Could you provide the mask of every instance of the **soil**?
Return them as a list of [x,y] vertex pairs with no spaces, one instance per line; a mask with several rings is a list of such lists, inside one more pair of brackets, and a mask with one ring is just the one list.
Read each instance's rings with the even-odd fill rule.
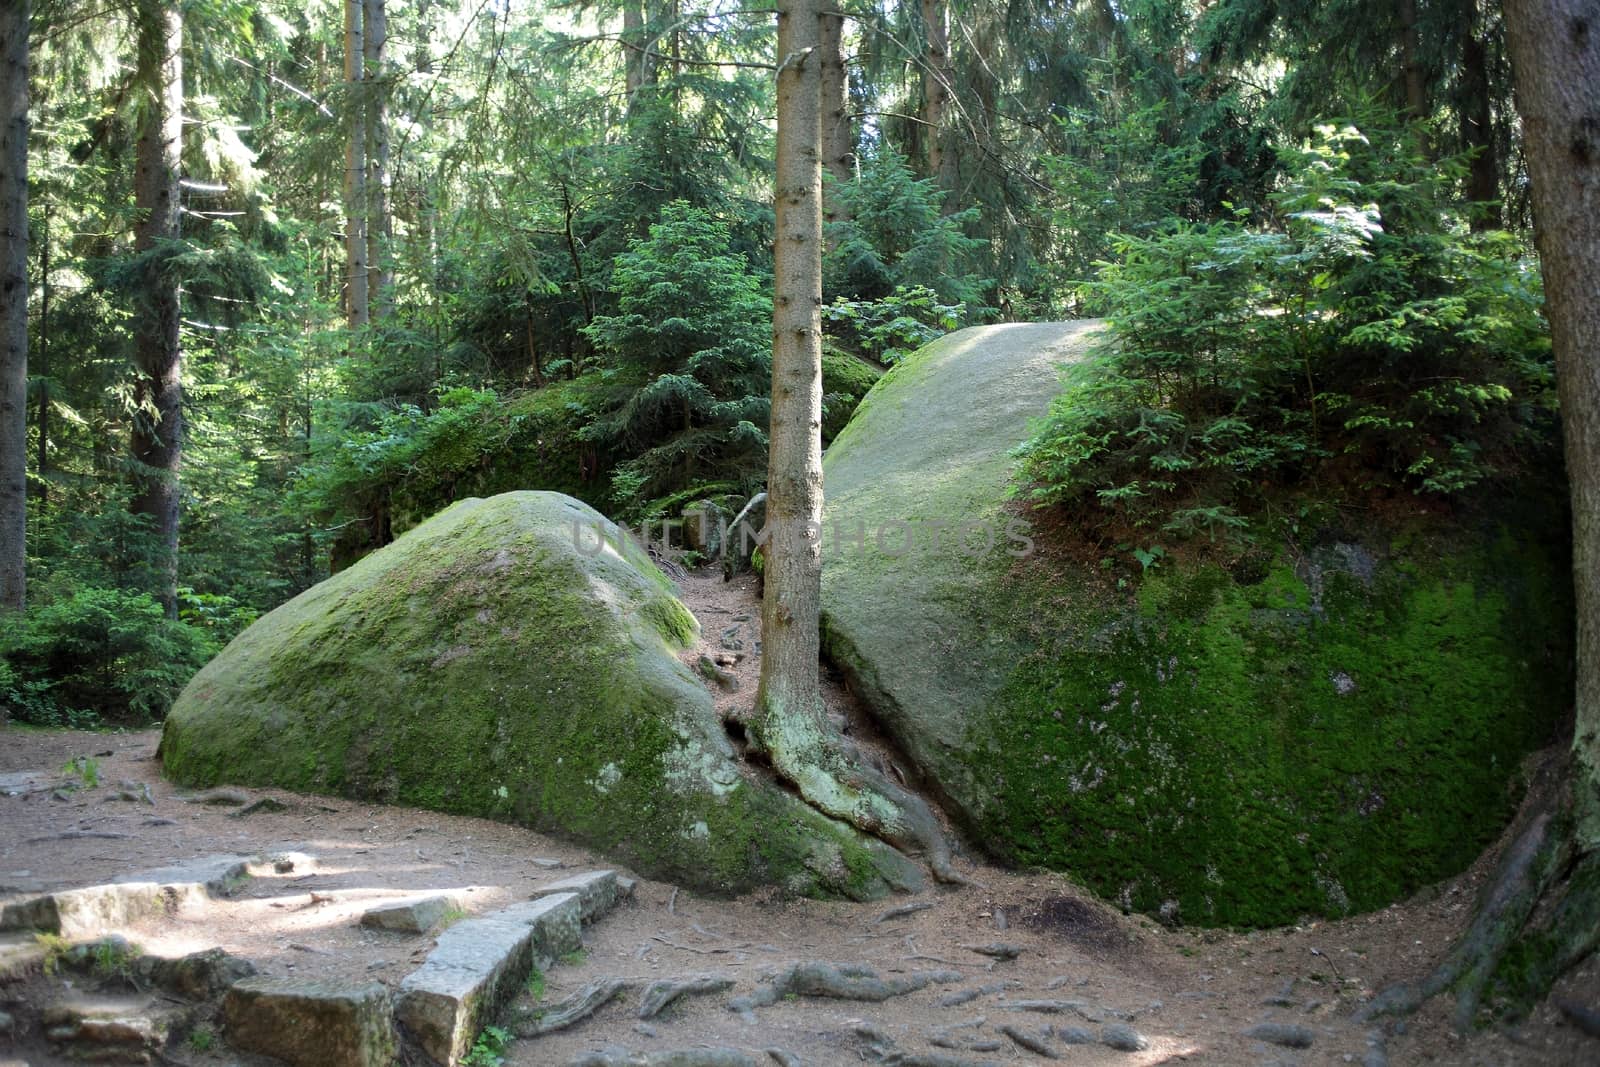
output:
[[[736,979],[733,992],[683,1000],[646,1024],[636,1019],[637,996],[616,1001],[569,1030],[512,1044],[506,1062],[525,1066],[567,1063],[583,1052],[610,1046],[647,1051],[706,1045],[787,1050],[809,1065],[857,1063],[870,1051],[855,1028],[873,1026],[906,1052],[938,1051],[928,1041],[940,1029],[986,1020],[949,1033],[1002,1042],[1000,1050],[948,1053],[1007,1064],[1040,1060],[995,1030],[999,1025],[1101,1028],[1077,1013],[1043,1014],[1018,1008],[1021,1001],[1071,1001],[1102,1022],[1125,1021],[1149,1040],[1146,1050],[1126,1054],[1100,1045],[1056,1046],[1070,1063],[1143,1065],[1172,1062],[1334,1064],[1367,1062],[1372,1027],[1351,1021],[1352,1012],[1387,984],[1425,974],[1461,930],[1494,857],[1401,903],[1368,915],[1262,931],[1171,929],[1100,903],[1065,875],[998,870],[957,841],[958,869],[974,883],[871,904],[799,900],[768,892],[731,900],[704,899],[660,882],[640,881],[633,899],[585,931],[585,950],[546,974],[543,998],[553,1002],[598,976],[653,978],[712,972]],[[160,732],[87,733],[0,727],[0,898],[95,883],[205,855],[299,851],[317,857],[315,868],[253,879],[238,895],[124,932],[147,952],[173,956],[217,945],[250,960],[265,974],[371,978],[394,985],[428,953],[432,939],[363,929],[355,921],[374,900],[425,890],[455,890],[473,913],[525,898],[535,887],[576,871],[608,866],[601,857],[518,826],[273,790],[241,790],[249,799],[272,798],[283,808],[254,812],[185,801],[186,792],[163,780],[155,754]],[[1566,1065],[1600,1062],[1600,1041],[1568,1025],[1554,1004],[1563,998],[1600,1011],[1600,960],[1590,958],[1529,1019],[1459,1035],[1450,1027],[1448,1002],[1436,1001],[1405,1023],[1389,1023],[1383,1039],[1390,1064]],[[728,998],[753,991],[764,976],[804,960],[868,966],[884,976],[953,969],[963,978],[879,1003],[789,997],[745,1017],[727,1010]],[[722,631],[739,621],[744,657],[729,667],[739,688],[713,687],[719,709],[731,718],[753,698],[759,667],[756,580],[706,570],[681,581],[685,599],[705,629],[700,653],[718,656]],[[826,701],[871,758],[903,768],[836,677],[828,680]],[[1311,1049],[1296,1052],[1247,1038],[1243,1031],[1265,1020],[1303,1025],[1316,1037]],[[9,1050],[0,1034],[0,1065],[19,1054],[36,1066],[55,1062],[40,1048]],[[169,1063],[240,1063],[185,1049],[172,1052]],[[93,759],[97,786],[62,767],[81,755]],[[1021,950],[1014,960],[997,960],[976,950],[1000,941]],[[952,991],[990,989],[959,1007],[939,1005]],[[0,990],[0,1002],[42,987],[36,984]],[[885,914],[908,903],[927,907],[886,920]]]

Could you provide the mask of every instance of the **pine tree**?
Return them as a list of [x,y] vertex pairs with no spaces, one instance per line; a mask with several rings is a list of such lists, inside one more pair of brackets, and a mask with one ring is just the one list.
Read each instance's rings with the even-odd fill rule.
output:
[[29,244],[27,207],[29,74],[29,3],[25,0],[7,0],[0,8],[0,611],[22,609],[25,603],[26,519],[28,299],[27,262]]

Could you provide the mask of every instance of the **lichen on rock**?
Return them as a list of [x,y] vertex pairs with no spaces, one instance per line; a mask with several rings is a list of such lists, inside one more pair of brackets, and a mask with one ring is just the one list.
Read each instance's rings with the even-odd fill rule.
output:
[[[1520,757],[1548,741],[1570,694],[1571,645],[1559,508],[1534,508],[1531,498],[1489,513],[1427,514],[1352,530],[1326,528],[1263,551],[1244,568],[1174,554],[1121,589],[1081,554],[1054,551],[1048,522],[1032,522],[1033,556],[1007,551],[1006,522],[1033,519],[1008,497],[1012,453],[1087,350],[1094,323],[987,326],[949,335],[899,364],[869,395],[827,454],[823,594],[825,648],[976,843],[1003,862],[1068,871],[1120,905],[1180,923],[1262,925],[1377,908],[1466,867],[1503,826],[1516,800]],[[930,524],[976,523],[1001,532],[988,553],[933,547]],[[918,538],[911,552],[884,552],[876,531],[910,527]]]
[[598,545],[591,531],[605,520],[588,506],[558,493],[522,492],[462,501],[257,621],[193,679],[168,716],[160,750],[169,776],[186,785],[271,785],[514,821],[583,843],[649,875],[720,893],[776,882],[801,893],[873,897],[916,882],[916,869],[896,853],[819,814],[738,763],[703,687],[676,657],[699,628],[646,555],[625,538]]

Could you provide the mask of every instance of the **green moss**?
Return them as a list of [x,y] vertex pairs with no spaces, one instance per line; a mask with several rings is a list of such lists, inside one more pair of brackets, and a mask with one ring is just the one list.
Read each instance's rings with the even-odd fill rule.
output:
[[[1495,516],[1427,516],[1397,531],[1369,522],[1359,538],[1335,534],[1291,546],[1268,543],[1228,570],[1165,554],[1130,591],[1117,590],[1080,544],[1057,544],[1045,516],[1009,510],[1007,495],[1013,451],[1058,392],[1062,364],[1084,357],[1096,327],[1084,324],[1010,324],[955,332],[906,359],[879,382],[826,454],[827,525],[867,528],[867,547],[824,537],[824,647],[976,842],[1004,861],[1067,871],[1130,909],[1171,912],[1187,923],[1258,925],[1381,906],[1467,865],[1503,825],[1517,794],[1516,772],[1523,754],[1548,740],[1570,695],[1569,585],[1562,519],[1538,504],[1528,486]],[[873,548],[871,531],[896,522],[1001,523],[1031,519],[1042,554],[1029,562],[926,548],[895,558]]]
[[858,357],[827,348],[822,360],[823,390],[827,399],[823,428],[824,443],[831,441],[850,420],[861,401],[884,373],[882,368]]
[[1210,565],[1148,580],[1131,611],[1077,599],[1076,620],[1026,656],[968,738],[986,799],[977,820],[983,836],[1014,862],[1070,870],[1102,894],[1132,909],[1154,912],[1174,904],[1186,922],[1262,925],[1377,908],[1465,867],[1498,832],[1517,798],[1510,785],[1522,754],[1549,741],[1570,689],[1559,560],[1528,541],[1502,537],[1420,545],[1409,569],[1376,564],[1369,580],[1327,565],[1297,572],[1281,557],[1258,586],[1241,586]]
[[775,880],[804,892],[882,894],[890,882],[858,869],[812,869],[815,848],[837,851],[855,836],[771,785],[743,777],[702,686],[674,655],[693,640],[698,625],[647,559],[630,543],[586,557],[571,535],[570,523],[600,518],[578,502],[552,494],[520,493],[463,502],[258,621],[194,679],[168,716],[161,751],[168,774],[187,785],[271,785],[514,821],[583,842],[648,874],[713,891],[734,891]]

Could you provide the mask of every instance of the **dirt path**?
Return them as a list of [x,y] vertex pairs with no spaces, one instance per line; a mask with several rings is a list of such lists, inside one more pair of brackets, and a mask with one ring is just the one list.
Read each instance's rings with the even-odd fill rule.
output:
[[[900,1053],[937,1053],[999,1063],[1040,1062],[999,1027],[1026,1035],[1081,1029],[1098,1040],[1107,1024],[1124,1023],[1147,1043],[1137,1052],[1051,1040],[1061,1057],[1075,1063],[1153,1064],[1166,1062],[1336,1064],[1373,1062],[1369,1028],[1349,1022],[1351,1010],[1392,979],[1418,976],[1444,950],[1470,910],[1485,865],[1375,914],[1258,933],[1166,928],[1096,902],[1062,875],[1003,872],[966,853],[959,863],[977,885],[868,905],[790,900],[770,892],[730,901],[703,899],[658,882],[640,881],[635,898],[586,931],[586,950],[545,975],[543,998],[552,1002],[598,977],[652,978],[714,972],[736,981],[730,992],[683,1000],[656,1018],[640,1023],[637,996],[619,1000],[570,1030],[512,1045],[508,1062],[524,1066],[561,1064],[608,1045],[646,1051],[705,1045],[786,1050],[807,1066],[893,1060],[887,1041]],[[171,956],[216,945],[254,961],[266,974],[372,978],[394,985],[429,951],[432,939],[366,930],[354,921],[373,900],[417,890],[459,889],[472,913],[515,901],[567,871],[605,866],[601,857],[519,828],[480,820],[266,790],[241,791],[248,802],[271,799],[282,806],[242,816],[240,808],[191,803],[159,775],[156,732],[93,734],[0,729],[0,898],[101,881],[199,856],[300,851],[318,857],[315,869],[256,879],[239,896],[127,931],[145,950]],[[1600,1062],[1600,1042],[1570,1027],[1547,1005],[1522,1025],[1457,1038],[1437,1005],[1382,1037],[1388,1064],[1554,1065]],[[746,1016],[727,1010],[728,999],[756,991],[765,975],[807,960],[864,965],[885,978],[952,970],[962,977],[880,1003],[785,997]],[[722,634],[738,620],[744,656],[728,665],[740,686],[716,697],[730,711],[753,697],[758,666],[753,633],[759,615],[752,578],[726,584],[706,573],[683,582],[685,599],[704,623],[706,655],[722,654]],[[836,680],[826,700],[878,758],[893,763]],[[1308,1050],[1285,1049],[1244,1035],[1262,1021],[1302,1027],[1314,1041]],[[1560,995],[1600,1009],[1600,963],[1592,961],[1562,983]],[[41,1047],[12,1048],[0,1032],[0,1062],[55,1063]],[[248,1062],[183,1048],[169,1062],[203,1064]],[[79,755],[93,759],[97,786],[60,769]],[[1015,960],[997,960],[976,950],[999,942],[1018,950]],[[25,988],[0,986],[0,1011]],[[906,903],[920,909],[885,919],[885,914]]]

